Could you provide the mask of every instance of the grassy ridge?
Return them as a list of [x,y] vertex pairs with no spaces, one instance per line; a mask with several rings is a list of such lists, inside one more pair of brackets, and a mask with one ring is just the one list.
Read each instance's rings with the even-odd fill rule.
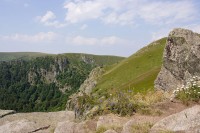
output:
[[123,90],[127,90],[130,89],[136,92],[148,90],[146,89],[153,89],[155,79],[160,70],[162,62],[162,57],[165,44],[167,38],[163,38],[143,48],[136,53],[121,62],[113,67],[114,68],[106,68],[106,72],[101,78],[98,82],[98,84],[94,91],[98,91],[99,93],[100,94],[106,91],[109,93],[113,93],[113,91]]
[[74,60],[80,60],[87,59],[85,60],[91,63],[94,61],[96,65],[100,66],[101,65],[112,65],[117,63],[123,60],[124,59],[126,58],[117,56],[99,55],[85,54],[81,53],[68,53],[64,54],[57,55],[60,56],[67,57],[69,59],[73,61]]
[[30,60],[32,58],[40,57],[42,56],[46,56],[50,54],[41,53],[37,52],[0,52],[0,61],[8,61],[20,59],[26,60]]
[[50,54],[35,52],[0,52],[0,61],[8,61],[21,59],[24,60],[28,60],[39,57],[46,56],[51,56],[66,57],[71,61],[79,61],[83,59],[85,56],[86,60],[90,59],[90,60],[95,62],[95,64],[99,66],[100,65],[111,65],[119,62],[125,58],[123,57],[116,56],[98,55],[87,54],[79,53],[73,53],[57,54],[59,55],[54,54]]

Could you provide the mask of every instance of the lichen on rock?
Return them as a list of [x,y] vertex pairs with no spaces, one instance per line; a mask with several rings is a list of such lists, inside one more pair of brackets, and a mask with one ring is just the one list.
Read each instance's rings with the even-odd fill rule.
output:
[[193,77],[194,76],[200,76],[200,36],[196,33],[193,32],[189,30],[177,28],[170,32],[167,40],[165,49],[163,55],[163,64],[160,72],[155,81],[155,88],[165,90],[173,90],[180,86],[184,84],[186,84],[187,80]]

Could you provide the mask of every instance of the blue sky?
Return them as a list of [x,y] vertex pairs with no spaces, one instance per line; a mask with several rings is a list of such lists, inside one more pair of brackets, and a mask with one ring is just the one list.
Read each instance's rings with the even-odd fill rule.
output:
[[165,36],[174,28],[179,27],[191,29],[196,32],[200,32],[200,1],[196,0],[118,0],[0,0],[0,52],[22,52],[26,51],[52,53],[86,53],[106,55],[110,55],[129,56],[149,43]]

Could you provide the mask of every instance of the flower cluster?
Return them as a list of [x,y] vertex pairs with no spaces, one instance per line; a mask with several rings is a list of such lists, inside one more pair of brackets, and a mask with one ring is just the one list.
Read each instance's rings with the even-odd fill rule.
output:
[[179,87],[175,90],[173,92],[174,97],[178,98],[179,99],[183,99],[183,98],[188,100],[199,101],[200,97],[200,77],[196,76],[193,77],[187,81],[186,85],[181,85],[183,86]]

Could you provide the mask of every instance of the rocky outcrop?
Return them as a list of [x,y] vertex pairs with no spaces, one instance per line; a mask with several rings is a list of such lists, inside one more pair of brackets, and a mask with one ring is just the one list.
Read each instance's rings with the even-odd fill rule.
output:
[[189,30],[183,29],[174,29],[174,30],[170,32],[167,40],[166,45],[163,56],[163,64],[160,72],[156,80],[155,81],[155,88],[165,90],[171,90],[175,89],[180,86],[186,84],[187,80],[192,78],[194,76],[200,76],[200,38],[199,34],[193,32]]
[[103,70],[102,68],[98,67],[96,68],[95,68],[90,72],[89,76],[80,87],[78,92],[70,96],[70,98],[67,103],[67,109],[70,110],[74,110],[75,112],[75,114],[76,118],[83,119],[88,115],[89,115],[93,112],[90,111],[95,111],[93,110],[97,108],[96,107],[91,109],[90,105],[84,105],[85,108],[83,109],[84,108],[80,105],[79,100],[80,97],[90,97],[90,93],[91,94],[93,89],[96,87],[98,78],[102,75],[104,71]]
[[42,133],[52,133],[56,127],[59,122],[66,121],[74,121],[74,112],[70,111],[62,111],[58,112],[50,112],[46,113],[42,112],[24,113],[19,113],[7,115],[1,118],[0,119],[0,133],[35,133],[33,132]]
[[[64,70],[67,66],[69,63],[68,59],[67,58],[57,57],[55,58],[49,58],[52,60],[48,62],[49,64],[44,67],[39,66],[41,67],[40,68],[34,67],[34,66],[33,64],[33,68],[30,69],[28,73],[28,82],[32,84],[33,85],[37,82],[34,80],[40,77],[41,81],[42,81],[49,84],[50,83],[57,83],[56,78],[60,73],[64,71]],[[39,60],[40,58],[44,58],[45,61],[45,58],[49,59],[47,58],[49,57],[40,57]],[[45,68],[48,67],[50,68]]]
[[169,116],[159,121],[152,127],[151,132],[152,133],[156,133],[164,131],[182,132],[187,133],[199,133],[200,121],[200,105],[197,105],[190,108],[184,110],[180,112]]
[[98,68],[94,68],[90,73],[89,76],[80,87],[79,89],[81,93],[86,93],[84,94],[90,95],[90,92],[91,94],[93,88],[96,87],[97,83],[97,79],[102,75],[104,71],[99,67],[96,67]]

